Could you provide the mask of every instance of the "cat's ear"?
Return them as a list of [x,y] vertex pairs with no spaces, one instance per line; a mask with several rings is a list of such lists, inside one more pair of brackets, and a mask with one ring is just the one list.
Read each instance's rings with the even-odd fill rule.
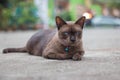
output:
[[86,19],[85,16],[82,16],[82,17],[78,19],[75,23],[76,24],[81,25],[79,26],[83,29],[84,24]]
[[56,24],[58,28],[58,31],[63,25],[67,24],[61,17],[57,16],[56,17]]

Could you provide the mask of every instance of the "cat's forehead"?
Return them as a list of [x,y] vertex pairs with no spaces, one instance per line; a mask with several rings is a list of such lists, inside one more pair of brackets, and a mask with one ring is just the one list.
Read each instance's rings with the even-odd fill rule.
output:
[[71,28],[76,29],[74,28],[78,29],[81,29],[80,25],[74,23],[76,22],[72,21],[67,21],[67,25],[64,26],[68,26],[66,27]]
[[63,31],[82,31],[82,30],[80,26],[81,25],[74,24],[73,22],[71,23],[72,22],[67,22],[67,24],[66,25],[62,25],[64,26],[60,29]]

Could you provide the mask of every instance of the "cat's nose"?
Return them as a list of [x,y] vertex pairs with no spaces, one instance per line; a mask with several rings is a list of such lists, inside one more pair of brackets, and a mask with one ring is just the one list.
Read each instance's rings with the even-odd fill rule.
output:
[[75,42],[76,40],[74,36],[71,36],[70,39],[71,42]]

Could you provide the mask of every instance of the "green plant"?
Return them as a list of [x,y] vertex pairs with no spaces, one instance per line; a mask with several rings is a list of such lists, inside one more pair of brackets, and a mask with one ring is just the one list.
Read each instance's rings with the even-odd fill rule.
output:
[[10,19],[12,16],[11,17],[12,13],[11,9],[7,8],[5,8],[1,7],[1,15],[0,13],[1,18],[0,23],[0,27],[1,29],[5,29],[9,27],[8,26],[10,25]]
[[18,26],[25,25],[28,27],[29,27],[29,23],[31,25],[34,25],[38,20],[37,14],[35,13],[37,13],[37,9],[34,4],[30,2],[27,4],[24,2],[20,2],[17,7],[15,13],[15,19],[17,23]]
[[4,7],[0,5],[0,29],[8,29],[13,28],[17,26],[18,29],[24,26],[24,27],[29,28],[33,28],[34,26],[37,22],[39,18],[38,19],[37,13],[37,9],[33,2],[31,1],[26,1],[28,2],[21,0],[23,1],[15,0],[11,0],[7,2],[9,5],[8,7]]
[[71,16],[69,11],[63,11],[60,15],[63,19],[67,21],[71,21],[71,19],[72,21]]

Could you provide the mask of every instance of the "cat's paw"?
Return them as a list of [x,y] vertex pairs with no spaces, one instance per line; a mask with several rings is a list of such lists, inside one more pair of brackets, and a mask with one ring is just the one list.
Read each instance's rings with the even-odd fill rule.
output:
[[83,59],[82,58],[82,56],[78,53],[77,53],[73,55],[72,59],[76,61]]

